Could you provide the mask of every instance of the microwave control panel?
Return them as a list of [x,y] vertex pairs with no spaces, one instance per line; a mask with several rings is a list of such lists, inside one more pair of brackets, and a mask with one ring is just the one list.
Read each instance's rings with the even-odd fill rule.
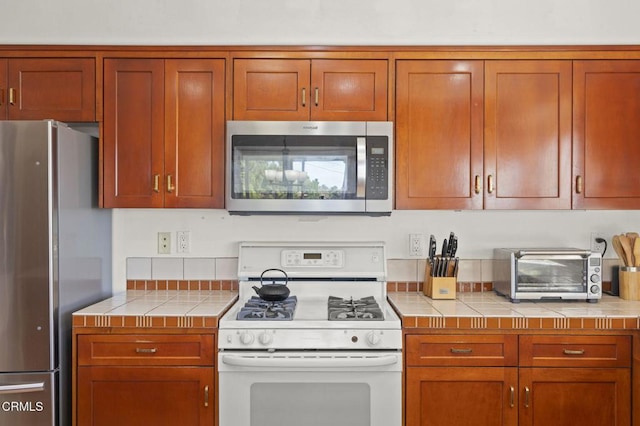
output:
[[388,165],[389,159],[389,152],[388,154],[389,145],[387,137],[381,136],[369,136],[366,141],[367,157],[366,195],[366,198],[372,200],[384,200],[388,199],[389,173],[389,169]]

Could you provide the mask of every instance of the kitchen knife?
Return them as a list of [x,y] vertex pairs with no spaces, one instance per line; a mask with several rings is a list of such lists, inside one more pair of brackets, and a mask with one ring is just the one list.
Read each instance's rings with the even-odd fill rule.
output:
[[448,251],[447,239],[445,238],[443,242],[443,245],[441,251],[441,256],[446,258]]
[[429,246],[429,258],[433,263],[433,260],[436,254],[437,246],[436,240],[434,235],[432,234],[430,235]]
[[458,238],[454,236],[450,243],[449,247],[450,257],[455,257],[456,251],[457,253],[458,243]]
[[447,255],[452,257],[453,256],[452,251],[453,246],[453,242],[455,238],[455,236],[454,232],[450,232],[450,233],[447,245]]

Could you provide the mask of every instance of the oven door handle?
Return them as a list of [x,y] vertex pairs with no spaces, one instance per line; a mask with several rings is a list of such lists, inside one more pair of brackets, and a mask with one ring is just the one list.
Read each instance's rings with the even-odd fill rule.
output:
[[397,355],[350,357],[330,356],[314,357],[289,357],[285,356],[277,357],[244,356],[234,355],[222,355],[222,363],[233,366],[244,367],[271,367],[294,368],[343,368],[366,367],[380,367],[394,365],[400,362]]

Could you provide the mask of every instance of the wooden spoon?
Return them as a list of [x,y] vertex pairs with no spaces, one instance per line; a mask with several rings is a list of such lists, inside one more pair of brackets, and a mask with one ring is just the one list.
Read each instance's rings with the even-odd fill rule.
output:
[[635,260],[635,265],[633,266],[640,267],[640,238],[635,238],[633,246],[633,253]]
[[624,250],[621,244],[620,237],[619,235],[614,235],[612,238],[612,245],[619,258],[624,265],[626,261],[626,258]]
[[625,266],[633,266],[635,265],[633,257],[633,251],[630,240],[626,235],[621,234],[619,237],[620,243],[622,247],[625,257]]

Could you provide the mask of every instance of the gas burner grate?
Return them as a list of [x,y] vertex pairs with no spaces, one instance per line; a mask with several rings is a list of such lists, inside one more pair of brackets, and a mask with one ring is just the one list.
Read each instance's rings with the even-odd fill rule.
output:
[[328,319],[334,321],[356,320],[363,321],[380,321],[384,320],[384,315],[374,297],[370,296],[359,299],[355,299],[351,298],[347,299],[331,296],[329,296],[328,303]]
[[297,300],[296,296],[291,296],[282,301],[267,301],[257,296],[252,296],[239,311],[237,315],[237,320],[255,320],[272,321],[292,320],[294,316]]

